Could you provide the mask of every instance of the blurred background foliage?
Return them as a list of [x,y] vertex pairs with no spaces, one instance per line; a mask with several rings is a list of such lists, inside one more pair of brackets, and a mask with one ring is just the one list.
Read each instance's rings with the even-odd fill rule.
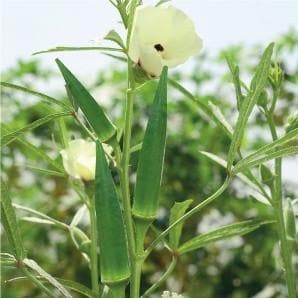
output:
[[[174,272],[160,291],[167,289],[181,293],[192,298],[247,298],[286,297],[278,253],[277,235],[273,227],[266,225],[248,235],[217,243],[181,257]],[[168,133],[162,192],[162,205],[159,216],[155,224],[161,230],[168,225],[169,210],[175,202],[191,199],[197,204],[217,189],[225,179],[225,170],[201,155],[199,149],[225,157],[228,149],[229,140],[198,106],[169,85],[169,104]],[[63,222],[69,224],[81,204],[79,197],[71,188],[68,178],[52,176],[34,168],[50,169],[48,162],[33,154],[19,139],[3,148],[1,162],[3,179],[8,183],[14,203],[33,208]],[[247,83],[264,46],[233,45],[214,56],[205,52],[196,58],[188,69],[171,71],[170,75],[205,102],[212,101],[220,107],[227,119],[234,125],[237,114],[235,94],[224,55],[228,53],[240,67],[241,78]],[[69,234],[52,226],[28,222],[21,219],[29,213],[17,211],[21,232],[28,255],[54,276],[77,281],[90,286],[89,266],[71,240]],[[269,218],[272,210],[250,197],[249,188],[236,179],[230,188],[213,203],[186,223],[183,230],[183,240],[221,225],[254,217]],[[284,131],[288,116],[297,110],[298,102],[297,98],[298,68],[297,60],[298,46],[298,31],[291,29],[279,39],[277,56],[285,73],[285,79],[276,117],[280,132]],[[96,76],[83,79],[94,96],[120,128],[124,119],[123,107],[126,82],[125,66],[116,61],[108,68],[99,70]],[[57,69],[47,69],[36,60],[19,60],[15,66],[2,73],[2,80],[37,90],[62,100],[66,100],[65,90]],[[22,127],[52,112],[54,108],[38,97],[2,87],[2,121],[7,129],[11,130]],[[59,121],[53,121],[25,134],[22,138],[37,146],[61,163],[59,152],[62,148],[59,132]],[[156,82],[152,81],[145,86],[135,102],[133,133],[133,145],[138,144],[142,138]],[[26,281],[4,282],[21,274],[15,268],[2,268],[2,297],[43,297],[39,290]],[[152,254],[144,268],[142,283],[142,292],[153,282],[158,280],[171,260],[167,251],[160,246]],[[243,146],[248,153],[271,139],[262,113],[256,108]],[[65,122],[71,138],[83,137],[88,138],[71,117],[66,117]],[[297,196],[297,182],[285,175],[284,195],[293,199]],[[131,163],[132,181],[134,180],[138,153],[134,152]],[[5,234],[2,230],[2,252],[10,252]],[[88,234],[88,217],[86,213],[79,226]],[[154,238],[154,233],[148,235],[148,243]],[[298,161],[291,158],[289,163]]]

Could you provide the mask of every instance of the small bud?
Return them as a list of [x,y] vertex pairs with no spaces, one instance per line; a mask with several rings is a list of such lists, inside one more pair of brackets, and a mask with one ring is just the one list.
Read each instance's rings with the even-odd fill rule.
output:
[[276,63],[277,64],[273,64],[275,65],[271,67],[269,74],[269,81],[273,89],[276,90],[280,88],[283,81],[284,75],[282,68]]
[[298,128],[298,112],[295,112],[295,113],[289,116],[287,121],[286,128],[286,132],[288,133],[293,130]]
[[271,187],[273,186],[274,176],[269,168],[263,164],[261,164],[260,169],[261,178],[263,183],[268,186]]

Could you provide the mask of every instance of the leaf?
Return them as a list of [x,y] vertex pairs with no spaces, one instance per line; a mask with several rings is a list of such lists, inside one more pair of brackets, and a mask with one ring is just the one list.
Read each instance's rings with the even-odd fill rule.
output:
[[45,224],[50,225],[55,225],[55,223],[54,222],[49,220],[36,217],[22,217],[21,220],[33,223]]
[[231,58],[227,54],[226,57],[225,57],[231,73],[233,82],[235,89],[236,93],[237,105],[238,110],[240,110],[241,105],[243,98],[242,92],[241,89],[241,82],[239,76],[239,67],[235,65],[234,64]]
[[99,248],[100,248],[100,262],[101,278],[102,282],[109,285],[110,284],[121,282],[129,279],[130,274],[128,256],[127,243],[125,233],[125,229],[119,202],[115,186],[107,162],[103,148],[100,142],[96,141],[96,168],[95,191],[95,202],[97,223]]
[[116,55],[108,53],[102,53],[107,56],[115,59],[116,60],[127,63],[127,58],[124,56]]
[[232,138],[233,133],[233,129],[231,125],[228,122],[225,117],[222,113],[218,106],[217,106],[210,101],[209,100],[208,104],[213,113],[214,117],[216,117],[218,121],[221,125],[221,128],[225,130],[226,135]]
[[61,294],[65,297],[72,298],[71,294],[65,289],[61,283],[60,283],[53,277],[41,268],[35,261],[31,259],[25,258],[23,261],[24,264],[30,268],[35,271],[57,289],[58,289]]
[[56,59],[56,62],[62,74],[70,92],[76,101],[92,127],[102,142],[108,141],[110,139],[115,135],[116,131],[116,127],[112,124],[110,120],[106,115],[101,107],[97,103],[90,93],[87,90],[71,72],[66,67],[59,59]]
[[62,112],[58,113],[56,113],[48,115],[42,118],[35,121],[24,127],[4,135],[4,136],[1,137],[1,146],[3,146],[7,145],[13,141],[24,133],[28,131],[36,128],[50,121],[60,117],[66,116],[70,116],[70,113]]
[[40,168],[32,165],[24,164],[26,165],[18,165],[29,169],[30,169],[39,173],[42,174],[49,176],[64,177],[66,177],[65,173],[63,173],[52,170]]
[[[73,281],[55,277],[56,280],[62,285],[66,288],[90,298],[94,298],[94,296],[91,290],[88,288],[79,283]],[[28,280],[28,277],[22,276],[21,277],[17,277],[6,281],[6,283],[11,282],[17,281]],[[50,282],[41,276],[36,276],[36,278],[40,279],[45,282],[49,283]]]
[[[264,194],[259,193],[259,189],[257,184],[253,181],[251,179],[246,173],[237,173],[236,176],[251,187],[256,192],[252,194],[254,198],[260,202],[265,204],[267,205],[271,205],[267,198],[263,195]],[[227,162],[223,159],[211,153],[203,151],[198,151],[202,154],[218,164],[225,168],[227,167]]]
[[[25,147],[35,155],[38,157],[38,160],[43,160],[48,162],[48,163],[62,174],[64,173],[64,170],[62,166],[56,161],[52,159],[41,149],[29,142],[25,140],[18,137],[14,140]],[[6,125],[2,123],[1,126],[2,133],[7,134],[9,133],[9,130],[7,129],[7,125]]]
[[22,260],[25,256],[25,252],[23,246],[22,241],[17,222],[15,211],[13,207],[7,186],[2,180],[1,182],[1,220],[9,242],[13,249],[15,255],[18,260]]
[[274,222],[269,220],[265,221],[257,220],[254,219],[236,223],[219,228],[205,234],[197,236],[181,245],[178,250],[179,253],[182,254],[204,247],[211,243],[237,236],[241,236],[251,232],[259,228],[260,226]]
[[[174,206],[171,208],[170,215],[169,226],[170,226],[175,222],[181,217],[182,217],[191,204],[192,204],[193,200],[190,199],[182,202],[175,202]],[[176,225],[176,227],[171,230],[169,234],[169,242],[170,246],[174,249],[178,248],[181,235],[183,226],[183,222],[180,224]]]
[[236,164],[235,168],[241,167],[246,164],[255,159],[275,151],[276,149],[274,148],[285,145],[293,139],[297,137],[298,135],[298,129],[294,129],[282,137],[276,140],[269,144],[263,146],[251,154],[241,160]]
[[276,152],[271,152],[264,156],[243,164],[240,166],[235,166],[232,171],[234,173],[242,172],[250,168],[261,164],[270,160],[287,156],[292,155],[298,154],[298,146],[292,146],[290,147],[285,148],[275,151]]
[[142,148],[143,143],[142,142],[136,145],[131,147],[130,149],[130,153],[133,153],[141,150]]
[[104,38],[106,40],[112,41],[119,45],[122,49],[125,49],[125,46],[121,37],[115,30],[111,30]]
[[159,195],[164,157],[166,137],[167,119],[167,67],[164,67],[161,75],[152,106],[150,115],[144,136],[142,148],[139,154],[135,192],[135,198],[133,206],[133,215],[140,218],[149,219],[154,219],[157,213],[159,202]]
[[56,52],[73,51],[109,51],[122,52],[123,50],[121,49],[109,47],[71,47],[59,46],[57,47],[48,49],[35,52],[31,55],[36,55],[46,53]]
[[232,136],[231,134],[225,125],[223,125],[219,116],[220,115],[215,115],[213,110],[202,100],[197,98],[193,95],[179,83],[169,78],[169,82],[173,87],[195,103],[204,113],[208,118],[215,122],[216,125],[220,128],[231,138]]
[[82,205],[75,214],[75,215],[72,220],[70,226],[77,226],[83,217],[86,215],[87,207],[86,205]]
[[[50,222],[56,226],[63,229],[64,230],[68,230],[68,225],[53,218],[41,212],[28,207],[27,207],[17,204],[16,205],[14,202],[13,207],[19,210],[25,211],[35,215],[39,217],[38,219],[36,216],[34,220],[33,218],[33,222],[35,219],[35,221],[39,220],[40,223],[46,223]],[[27,217],[26,219],[28,222],[29,217]],[[32,221],[32,217],[29,218],[31,218],[31,222]]]
[[46,100],[48,103],[53,104],[53,103],[69,111],[71,111],[69,106],[63,102],[56,99],[45,94],[29,89],[25,87],[13,84],[6,82],[0,82],[0,85],[4,87],[13,89],[17,90],[30,94],[37,96]]
[[172,1],[170,0],[161,0],[154,6],[159,6],[167,2]]
[[0,253],[0,262],[1,266],[15,266],[16,262],[17,262],[16,258],[12,255],[8,253]]
[[266,49],[256,70],[256,72],[252,80],[250,90],[248,94],[242,103],[233,136],[228,154],[227,165],[227,169],[229,170],[231,169],[238,150],[240,146],[244,133],[245,128],[249,117],[261,93],[264,89],[266,85],[269,73],[272,53],[273,51],[274,43],[271,43]]

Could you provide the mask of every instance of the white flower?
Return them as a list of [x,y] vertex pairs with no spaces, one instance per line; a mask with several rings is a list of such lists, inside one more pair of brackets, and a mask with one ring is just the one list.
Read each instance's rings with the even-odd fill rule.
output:
[[[86,181],[95,180],[96,155],[96,146],[95,142],[90,142],[82,139],[78,139],[69,142],[69,146],[65,149],[60,151],[63,159],[63,165],[67,173],[71,176],[77,179],[81,179]],[[103,144],[104,149],[106,153],[111,153],[112,149],[109,145]]]
[[162,298],[183,298],[183,295],[180,295],[174,292],[172,292],[172,293],[168,291],[164,291],[161,297]]
[[196,34],[193,22],[181,11],[171,6],[166,7],[162,6],[148,6],[142,5],[137,7],[135,16],[129,48],[129,56],[134,62],[139,64],[151,77],[159,77],[163,66],[174,67],[185,62],[191,56],[198,52],[202,47],[202,39]]

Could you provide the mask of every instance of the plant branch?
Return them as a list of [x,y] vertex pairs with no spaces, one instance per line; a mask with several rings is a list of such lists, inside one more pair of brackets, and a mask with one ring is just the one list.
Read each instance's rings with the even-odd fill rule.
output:
[[[281,248],[281,252],[284,263],[285,269],[285,274],[288,291],[289,298],[295,298],[296,296],[295,276],[289,244],[287,239],[285,223],[283,206],[282,187],[282,158],[275,158],[275,181],[272,191],[273,198],[272,199],[273,206],[277,222],[278,235],[280,239]],[[265,116],[266,116],[273,140],[277,140],[278,138],[274,121],[273,117],[274,109],[277,97],[276,91],[274,94],[273,103],[269,111],[267,109],[265,112]]]
[[231,179],[232,178],[228,176],[225,181],[219,189],[214,193],[202,202],[190,210],[177,220],[159,235],[149,246],[146,250],[145,253],[145,258],[147,258],[156,245],[164,238],[168,235],[170,231],[180,223],[183,222],[188,219],[193,215],[212,202],[218,197],[226,190],[230,183]]

